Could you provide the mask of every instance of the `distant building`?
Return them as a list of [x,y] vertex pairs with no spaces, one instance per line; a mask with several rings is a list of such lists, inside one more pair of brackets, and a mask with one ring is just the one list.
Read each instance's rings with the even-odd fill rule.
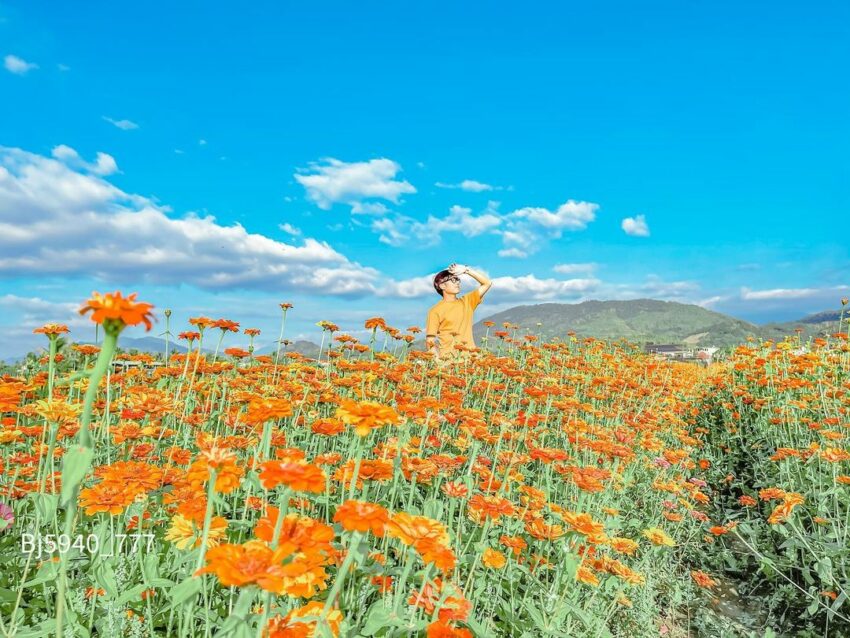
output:
[[720,349],[716,347],[687,348],[679,344],[659,344],[647,343],[644,347],[644,352],[657,355],[664,358],[685,361],[695,362],[704,365],[709,365],[712,361],[714,354]]
[[115,360],[112,362],[113,372],[126,372],[131,369],[142,369],[149,372],[165,365],[162,361],[152,361],[120,360]]

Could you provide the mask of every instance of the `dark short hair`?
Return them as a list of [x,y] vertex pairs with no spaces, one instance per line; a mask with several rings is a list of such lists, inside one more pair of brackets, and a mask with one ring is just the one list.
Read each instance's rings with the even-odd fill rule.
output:
[[454,276],[447,270],[442,270],[435,276],[434,281],[434,287],[438,295],[442,296],[442,292],[439,286],[448,279]]

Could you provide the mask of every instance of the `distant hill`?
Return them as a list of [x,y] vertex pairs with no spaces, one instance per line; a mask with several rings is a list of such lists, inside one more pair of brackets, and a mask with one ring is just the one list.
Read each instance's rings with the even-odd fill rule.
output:
[[[648,343],[676,344],[697,347],[730,347],[743,343],[751,336],[757,339],[778,341],[796,334],[795,330],[800,329],[801,340],[832,334],[837,330],[840,311],[827,311],[813,314],[792,322],[776,322],[760,325],[754,324],[694,305],[648,299],[619,301],[586,301],[578,304],[550,303],[517,306],[483,318],[474,324],[473,331],[476,344],[481,345],[481,339],[488,331],[483,321],[492,321],[495,325],[490,328],[491,344],[495,330],[503,330],[504,322],[520,326],[520,334],[534,334],[547,341],[557,337],[564,340],[568,331],[574,331],[577,337],[590,337],[609,340],[627,339],[642,346]],[[413,345],[414,350],[424,350],[424,339],[418,339]],[[845,311],[845,322],[850,313]]]
[[[797,323],[821,323],[834,322],[837,324],[842,315],[842,311],[840,309],[836,310],[825,311],[806,316],[798,320]],[[850,310],[845,310],[843,314],[845,321],[850,315]]]
[[[164,354],[166,350],[166,340],[156,337],[147,336],[139,338],[120,337],[118,343],[118,348],[126,352],[134,350],[155,354]],[[184,341],[180,341],[170,340],[168,345],[170,353],[178,352],[183,353],[187,352],[187,347],[183,345]],[[212,352],[214,351],[206,347],[202,350]]]
[[557,337],[565,340],[567,331],[574,331],[578,337],[590,337],[609,340],[624,338],[636,343],[665,343],[723,347],[745,342],[748,336],[758,337],[761,329],[757,325],[694,305],[648,299],[604,301],[591,300],[576,304],[552,303],[518,306],[482,319],[473,325],[473,333],[477,344],[487,331],[484,321],[495,322],[489,333],[503,329],[502,324],[507,322],[537,335],[544,341]]
[[[281,346],[281,357],[283,357],[285,352],[297,352],[308,358],[314,359],[318,357],[319,351],[319,345],[310,341],[304,340],[297,340],[293,343],[288,345],[285,350]],[[263,355],[275,355],[277,350],[277,344],[273,343],[257,349],[254,354]],[[325,353],[327,350],[327,344],[325,344]]]
[[[773,322],[761,326],[763,338],[776,340],[781,338],[785,335],[794,335],[796,329],[801,329],[800,337],[803,342],[810,338],[824,337],[839,331],[839,321],[841,317],[841,309],[832,311],[825,311],[806,316],[796,321],[788,322]],[[847,320],[850,315],[850,310],[845,309],[841,331],[847,332]]]

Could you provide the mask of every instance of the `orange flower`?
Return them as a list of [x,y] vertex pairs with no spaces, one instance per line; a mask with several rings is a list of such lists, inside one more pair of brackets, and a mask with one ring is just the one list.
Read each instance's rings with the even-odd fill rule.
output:
[[781,488],[771,487],[773,488],[765,488],[759,491],[759,498],[764,501],[783,498],[785,494],[784,490],[779,489]]
[[336,419],[320,419],[313,422],[311,426],[312,433],[327,436],[334,436],[343,432],[345,428],[342,422]]
[[[335,535],[332,527],[314,519],[294,513],[290,513],[284,517],[278,540],[278,548],[285,550],[289,553],[298,552],[328,552],[331,548],[331,542]],[[274,531],[279,515],[279,509],[273,506],[268,506],[268,513],[257,522],[254,531],[255,536],[270,543],[273,538]]]
[[60,334],[69,332],[69,328],[65,324],[49,323],[33,330],[33,334],[44,334],[48,336],[55,336]]
[[326,476],[323,470],[317,466],[303,461],[293,461],[289,460],[279,461],[275,460],[262,463],[259,476],[262,486],[266,489],[271,489],[282,484],[295,491],[321,493],[325,491],[326,483]]
[[698,570],[692,570],[691,575],[693,579],[699,587],[704,588],[712,588],[716,587],[718,583],[713,579],[706,573],[702,571]]
[[[269,638],[312,638],[324,635],[318,626],[320,621],[316,620],[306,621],[299,621],[298,619],[323,616],[324,602],[310,602],[301,607],[291,611],[283,618],[284,628],[300,628],[295,632],[285,633],[281,631],[277,633],[272,633],[270,628]],[[326,619],[331,635],[335,637],[339,635],[343,616],[342,611],[333,608],[328,614]],[[301,633],[300,627],[304,628],[304,633]]]
[[445,495],[451,498],[462,498],[468,495],[468,490],[467,486],[459,482],[445,482],[441,489]]
[[384,528],[389,519],[389,514],[387,510],[378,504],[355,500],[348,500],[338,508],[333,518],[333,522],[339,522],[348,531],[358,531],[362,532],[371,531],[379,537],[384,535]]
[[595,522],[590,514],[582,513],[564,512],[563,517],[564,521],[568,523],[575,532],[588,536],[597,536],[604,533],[604,524]]
[[280,563],[290,553],[287,548],[272,549],[262,541],[251,540],[241,545],[224,544],[211,548],[206,555],[207,565],[199,570],[195,574],[215,573],[222,585],[241,587],[245,585],[256,584],[266,591],[278,594],[286,593],[292,596],[312,596],[317,588],[322,589],[326,587],[324,580],[325,574],[321,566],[324,561],[324,557],[307,554],[303,558],[300,554],[284,566]]
[[555,524],[548,524],[542,519],[535,519],[530,522],[526,522],[525,527],[526,531],[532,536],[538,540],[555,540],[565,534],[563,526]]
[[79,311],[82,316],[93,310],[91,318],[94,322],[101,324],[105,327],[110,325],[117,326],[119,330],[125,326],[133,326],[141,323],[145,324],[147,331],[152,328],[150,309],[154,308],[151,304],[134,301],[138,293],[133,293],[124,298],[119,290],[115,292],[102,295],[93,291],[92,296]]
[[86,514],[90,515],[101,512],[107,513],[114,516],[123,512],[125,508],[132,504],[138,491],[131,489],[127,489],[126,485],[104,481],[94,486],[80,491],[80,505],[85,508]]
[[502,535],[499,540],[499,543],[510,549],[515,556],[519,556],[523,550],[527,547],[526,541],[520,537],[513,537]]
[[[236,464],[235,455],[212,462],[218,464],[214,488],[217,493],[229,494],[239,487],[245,468]],[[186,480],[188,484],[198,487],[209,481],[211,474],[210,462],[205,457],[201,457],[192,463],[186,474]]]
[[394,515],[386,524],[386,533],[391,537],[397,538],[404,544],[409,546],[425,539],[433,539],[447,546],[450,541],[446,527],[440,522],[425,516],[415,516],[402,511]]
[[473,638],[473,635],[469,629],[455,627],[449,624],[448,621],[438,620],[428,624],[426,631],[426,638]]
[[451,620],[462,621],[466,621],[472,608],[472,603],[461,595],[457,596],[450,596],[444,601],[443,605],[438,612],[438,619],[445,621]]
[[506,559],[505,555],[498,551],[491,548],[484,549],[482,556],[482,564],[486,567],[494,569],[500,569],[506,565]]
[[381,593],[386,593],[391,590],[393,582],[393,576],[373,576],[370,581],[373,585],[377,586]]
[[587,566],[581,565],[576,572],[576,580],[583,583],[595,586],[599,585],[600,581],[596,574]]
[[354,427],[356,433],[360,436],[367,436],[372,429],[376,429],[385,425],[398,423],[400,417],[394,409],[376,402],[365,401],[360,403],[346,398],[336,412],[336,417],[341,419],[346,424]]
[[252,425],[257,425],[269,420],[292,416],[292,405],[288,400],[281,398],[271,398],[263,397],[254,399],[249,402],[248,409],[244,417],[245,422]]
[[242,586],[254,583],[268,592],[283,593],[285,572],[279,560],[275,560],[275,552],[262,541],[252,540],[241,545],[223,544],[209,549],[206,555],[207,565],[196,572],[196,575],[207,573],[215,573],[223,586]]
[[414,548],[419,552],[422,558],[423,562],[427,564],[432,563],[439,569],[444,572],[452,571],[456,564],[457,558],[453,550],[434,538],[426,538],[418,541],[414,544]]
[[515,509],[511,502],[504,498],[492,496],[485,496],[478,494],[469,499],[469,511],[478,514],[483,517],[488,517],[493,519],[494,523],[499,521],[502,515],[509,516],[514,513]]
[[[379,459],[364,459],[361,463],[357,474],[356,487],[361,490],[363,484],[363,480],[382,481],[390,481],[393,477],[393,465],[392,461],[386,461]],[[354,474],[354,468],[355,462],[352,460],[337,468],[333,476],[333,480],[349,484]]]
[[364,326],[367,329],[379,328],[386,331],[387,325],[384,319],[379,317],[373,317],[366,320]]
[[611,548],[620,553],[631,555],[633,555],[639,546],[638,543],[630,539],[621,537],[614,537],[610,539],[609,544]]

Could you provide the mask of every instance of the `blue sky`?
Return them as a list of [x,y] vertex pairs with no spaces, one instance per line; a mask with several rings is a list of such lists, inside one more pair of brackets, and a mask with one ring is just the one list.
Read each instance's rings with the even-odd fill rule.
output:
[[477,316],[525,303],[647,297],[696,304],[754,322],[791,319],[836,306],[849,291],[848,184],[850,4],[786,2],[410,3],[147,3],[131,7],[105,3],[0,2],[0,355],[9,356],[38,343],[30,331],[47,320],[64,321],[83,339],[91,326],[73,312],[92,290],[136,291],[160,310],[171,307],[179,328],[190,315],[225,317],[264,331],[259,343],[276,338],[280,301],[294,302],[288,335],[318,340],[323,318],[358,336],[366,317],[380,315],[398,328],[423,324],[426,309],[438,299],[428,279],[454,260],[486,271],[495,282]]

